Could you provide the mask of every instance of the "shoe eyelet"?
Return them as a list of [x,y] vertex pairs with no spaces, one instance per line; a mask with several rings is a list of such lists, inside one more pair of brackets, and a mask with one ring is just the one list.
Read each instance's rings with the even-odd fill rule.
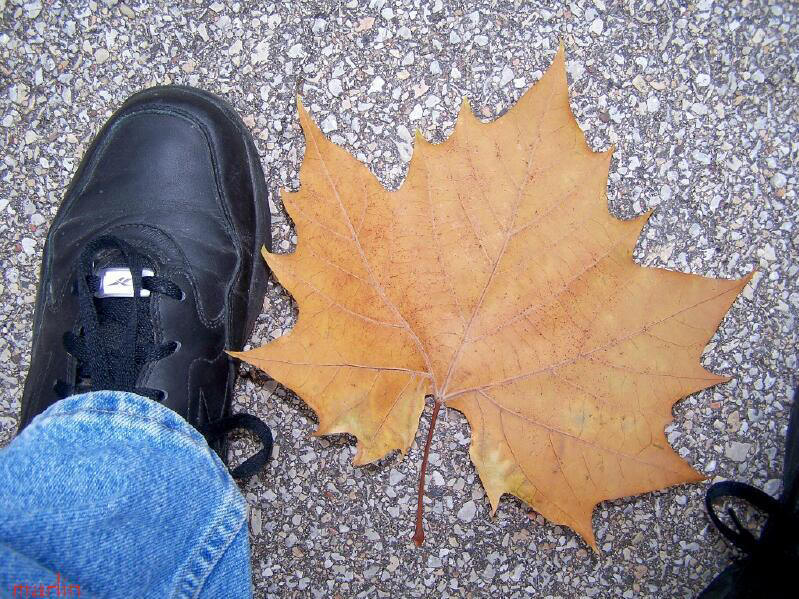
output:
[[171,351],[170,355],[172,355],[178,352],[182,346],[181,342],[178,340],[174,340],[170,342],[175,345],[175,346],[173,350]]
[[169,395],[167,391],[158,389],[157,392],[157,397],[156,401],[160,403],[162,403],[167,399]]
[[177,300],[178,302],[182,302],[185,301],[186,297],[186,293],[181,289],[180,290],[180,296]]

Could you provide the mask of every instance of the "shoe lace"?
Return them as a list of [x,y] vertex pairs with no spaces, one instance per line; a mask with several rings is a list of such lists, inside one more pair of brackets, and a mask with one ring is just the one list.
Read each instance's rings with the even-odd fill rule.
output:
[[[61,380],[56,381],[55,392],[62,398],[78,393],[103,390],[132,392],[160,402],[166,397],[163,391],[135,385],[144,365],[172,355],[181,346],[175,341],[155,343],[155,330],[150,311],[150,296],[155,292],[179,301],[185,297],[181,289],[166,277],[142,274],[150,264],[146,258],[131,245],[114,236],[102,236],[89,242],[79,256],[76,288],[79,310],[79,334],[68,330],[63,337],[63,346],[77,361],[75,381],[71,383]],[[241,413],[213,420],[198,428],[211,444],[235,429],[247,429],[261,441],[262,448],[230,472],[235,478],[246,478],[260,471],[271,456],[273,441],[271,430],[263,421],[253,415]],[[102,281],[95,273],[95,258],[104,252],[114,252],[115,266],[123,266],[129,270],[132,281],[133,297],[96,297]]]
[[[710,519],[720,532],[725,537],[746,554],[753,555],[764,552],[780,554],[783,550],[796,545],[797,534],[799,534],[799,518],[786,505],[754,486],[736,481],[724,481],[713,484],[707,491],[705,500]],[[733,524],[734,529],[721,520],[715,509],[714,502],[729,498],[741,499],[768,516],[768,527],[779,533],[770,537],[764,533],[759,538],[743,525],[733,508],[727,508],[727,513]]]
[[[784,488],[779,500],[749,484],[733,481],[724,481],[713,484],[706,493],[705,502],[709,517],[721,534],[747,555],[746,559],[760,571],[795,571],[799,565],[799,390],[796,389],[787,433],[785,463],[783,478]],[[725,499],[740,499],[765,514],[767,519],[761,534],[757,537],[743,525],[735,511],[731,507],[726,510],[734,528],[722,521],[716,511],[714,503]]]

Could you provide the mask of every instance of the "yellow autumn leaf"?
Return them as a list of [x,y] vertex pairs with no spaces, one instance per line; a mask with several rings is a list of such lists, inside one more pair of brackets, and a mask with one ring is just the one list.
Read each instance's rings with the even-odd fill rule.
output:
[[[263,254],[277,279],[296,299],[300,313],[294,330],[263,347],[237,355],[295,391],[319,416],[318,434],[348,433],[357,437],[356,465],[371,462],[396,449],[406,453],[415,437],[427,394],[436,401],[430,435],[441,404],[463,411],[473,431],[470,454],[495,511],[503,493],[513,493],[551,521],[571,527],[596,549],[591,523],[592,509],[600,501],[637,494],[703,478],[671,449],[664,435],[673,404],[683,396],[726,380],[703,369],[699,360],[704,347],[747,280],[720,280],[636,265],[631,254],[647,216],[621,222],[608,213],[606,187],[611,151],[596,153],[589,148],[569,106],[563,47],[545,75],[509,112],[491,124],[478,121],[465,101],[452,136],[442,144],[431,145],[418,133],[407,179],[398,191],[388,192],[362,164],[327,139],[300,105],[300,120],[308,142],[297,193],[284,193],[284,205],[296,224],[299,243],[293,255]],[[415,540],[423,539],[420,516]],[[420,514],[425,465],[420,482]]]

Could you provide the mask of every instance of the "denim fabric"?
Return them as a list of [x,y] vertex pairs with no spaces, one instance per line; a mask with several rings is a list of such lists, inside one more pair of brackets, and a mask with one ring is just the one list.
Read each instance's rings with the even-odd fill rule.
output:
[[0,454],[0,597],[76,597],[78,584],[81,597],[186,597],[251,597],[251,574],[245,501],[224,465],[202,436],[177,414],[155,402],[130,393],[103,391],[66,398],[35,418]]

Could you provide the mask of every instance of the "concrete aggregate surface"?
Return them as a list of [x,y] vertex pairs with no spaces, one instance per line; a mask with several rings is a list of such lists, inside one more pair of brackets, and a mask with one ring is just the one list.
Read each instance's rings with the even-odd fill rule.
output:
[[[253,132],[274,196],[272,208],[275,251],[290,252],[298,241],[276,190],[298,188],[304,140],[295,111],[297,93],[326,134],[364,163],[390,189],[403,183],[417,127],[429,140],[442,141],[451,133],[463,96],[485,121],[499,117],[543,74],[562,39],[566,45],[572,109],[594,150],[616,144],[607,195],[611,211],[623,219],[655,209],[635,251],[640,264],[721,277],[739,277],[758,269],[710,343],[703,359],[705,366],[733,380],[678,402],[666,436],[681,456],[709,478],[707,482],[599,504],[593,517],[601,552],[596,556],[572,531],[545,521],[516,499],[505,496],[495,518],[468,455],[470,435],[464,418],[452,409],[442,412],[431,451],[426,511],[427,542],[420,550],[411,543],[418,465],[432,406],[425,409],[416,442],[405,460],[394,455],[366,468],[353,468],[354,440],[349,437],[312,438],[316,418],[301,400],[262,373],[243,365],[235,408],[255,412],[271,425],[278,441],[272,465],[241,488],[249,505],[255,596],[324,597],[686,597],[695,595],[735,555],[707,520],[702,499],[710,482],[732,478],[780,493],[783,447],[797,363],[799,117],[799,4],[788,1],[577,0],[565,3],[487,0],[231,2],[0,0],[0,329],[0,446],[14,437],[31,344],[31,328],[41,249],[52,217],[90,139],[127,96],[150,85],[177,83],[203,87],[230,100]],[[297,315],[292,299],[273,280],[250,346],[260,345],[289,331]],[[234,460],[251,448],[244,437],[233,444]]]

